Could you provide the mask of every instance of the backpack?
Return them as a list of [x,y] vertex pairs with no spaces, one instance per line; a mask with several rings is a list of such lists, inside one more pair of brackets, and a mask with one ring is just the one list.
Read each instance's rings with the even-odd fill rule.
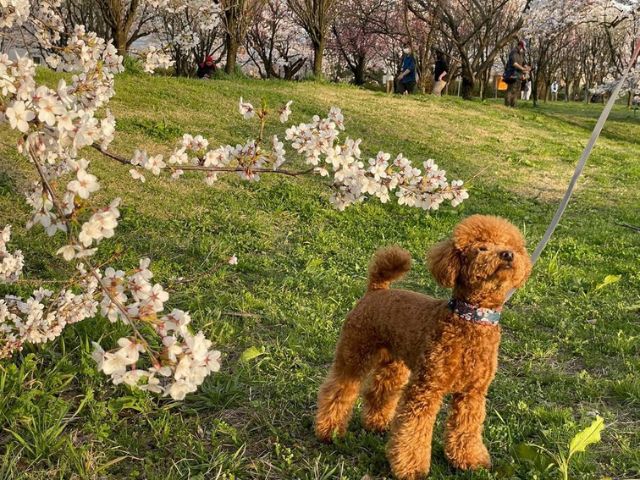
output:
[[512,84],[519,80],[520,80],[522,74],[519,70],[515,69],[512,65],[508,64],[503,74],[503,81],[508,84]]
[[521,79],[522,73],[513,66],[511,59],[511,54],[510,57],[505,68],[503,75],[503,81],[508,84],[512,84]]

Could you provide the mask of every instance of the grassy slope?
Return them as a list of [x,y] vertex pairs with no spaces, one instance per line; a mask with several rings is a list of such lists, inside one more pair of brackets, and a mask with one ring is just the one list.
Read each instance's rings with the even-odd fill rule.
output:
[[[97,318],[67,329],[62,339],[44,348],[31,348],[0,366],[0,453],[5,452],[0,476],[31,478],[112,476],[116,478],[362,478],[366,473],[377,479],[390,475],[384,456],[384,438],[364,432],[356,417],[347,438],[334,446],[319,445],[311,435],[315,394],[328,366],[343,317],[363,292],[367,262],[376,247],[396,242],[411,250],[417,262],[402,286],[444,296],[424,269],[423,255],[428,246],[448,234],[460,217],[475,213],[503,214],[523,229],[532,245],[541,237],[599,112],[598,106],[556,105],[508,110],[494,103],[462,102],[454,98],[399,98],[343,87],[307,83],[199,81],[122,76],[112,106],[120,130],[112,149],[128,153],[139,143],[154,151],[167,151],[183,133],[202,134],[214,143],[241,142],[256,131],[236,113],[238,96],[275,105],[294,99],[294,123],[325,112],[334,104],[344,108],[348,135],[364,138],[364,152],[401,152],[418,162],[433,156],[452,178],[470,179],[471,197],[462,208],[431,213],[371,201],[340,213],[331,208],[321,179],[266,178],[251,185],[228,176],[211,189],[192,176],[178,183],[150,178],[143,186],[128,178],[127,169],[95,157],[96,169],[102,180],[104,199],[123,196],[123,219],[116,238],[104,243],[102,257],[121,252],[118,264],[129,268],[138,257],[151,256],[157,279],[168,285],[179,276],[197,276],[219,260],[237,252],[239,265],[173,288],[172,306],[191,311],[196,328],[202,328],[225,354],[223,371],[207,380],[200,392],[177,404],[113,387],[93,368],[87,341],[100,337],[107,346],[125,331]],[[640,379],[640,335],[638,307],[640,236],[617,223],[637,223],[640,126],[630,113],[618,109],[610,119],[567,214],[525,289],[519,292],[505,313],[501,368],[490,392],[486,436],[496,467],[491,473],[457,474],[457,478],[531,478],[526,466],[515,459],[514,448],[520,441],[564,447],[568,439],[598,411],[609,424],[601,444],[575,462],[575,478],[627,477],[640,474]],[[26,183],[27,164],[6,145],[13,141],[3,133],[0,166],[0,223],[14,223],[16,244],[29,253],[26,277],[57,278],[64,265],[51,257],[54,248],[41,232],[24,232],[28,210],[17,191]],[[449,478],[452,474],[443,457],[439,421],[431,479]],[[238,360],[242,351],[252,346],[264,348],[266,354],[246,364]],[[608,274],[622,275],[619,283],[595,290]]]

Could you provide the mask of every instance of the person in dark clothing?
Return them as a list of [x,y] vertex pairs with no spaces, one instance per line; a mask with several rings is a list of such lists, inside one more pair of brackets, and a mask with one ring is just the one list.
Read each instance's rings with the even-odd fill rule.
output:
[[530,69],[529,67],[524,65],[525,42],[522,39],[510,53],[509,56],[503,77],[503,79],[508,86],[505,98],[505,105],[511,107],[515,107],[517,99],[521,91],[521,80],[524,74],[528,73]]
[[442,51],[436,50],[435,54],[436,56],[436,61],[434,71],[434,85],[432,91],[433,95],[440,96],[447,83],[447,77],[449,68]]
[[416,62],[410,47],[408,44],[403,47],[403,54],[401,68],[401,72],[398,77],[399,89],[399,93],[404,94],[409,94],[413,93],[416,85]]
[[202,79],[211,79],[216,70],[216,66],[212,56],[208,55],[203,62],[198,65],[197,76]]

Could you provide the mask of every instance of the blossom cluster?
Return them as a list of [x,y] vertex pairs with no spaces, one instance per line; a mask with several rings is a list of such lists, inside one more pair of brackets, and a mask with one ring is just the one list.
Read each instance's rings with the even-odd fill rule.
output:
[[[81,157],[81,151],[90,145],[106,149],[115,135],[115,119],[105,107],[114,93],[114,75],[122,70],[122,61],[112,44],[79,26],[69,33],[64,47],[53,45],[61,39],[62,21],[55,13],[58,0],[33,3],[30,17],[41,36],[41,44],[48,42],[53,53],[46,58],[52,68],[74,72],[70,85],[61,79],[55,89],[35,83],[35,64],[25,56],[12,60],[0,53],[0,123],[20,133],[17,150],[26,156],[37,171],[39,178],[26,193],[26,199],[33,211],[26,228],[41,226],[50,237],[62,231],[67,241],[56,252],[73,264],[77,273],[57,292],[42,288],[36,289],[28,299],[6,294],[0,301],[0,358],[8,357],[28,344],[44,343],[57,338],[66,326],[95,316],[99,312],[110,320],[125,322],[134,335],[117,340],[120,349],[94,356],[99,362],[101,370],[111,375],[115,384],[124,383],[180,399],[197,388],[208,374],[219,369],[220,353],[211,349],[212,344],[201,331],[193,335],[188,327],[190,320],[188,313],[177,310],[159,317],[169,296],[159,284],[150,285],[149,260],[142,260],[138,269],[129,277],[109,267],[103,273],[90,262],[101,240],[114,236],[120,214],[118,197],[102,208],[93,206],[90,197],[100,189],[98,178],[90,172],[90,162]],[[13,282],[20,276],[24,261],[21,251],[9,252],[6,245],[10,238],[10,228],[5,226],[0,235],[0,282]],[[30,4],[0,1],[0,15],[5,25],[13,26],[25,21]],[[146,358],[121,347],[135,342],[137,353],[149,353],[149,370],[138,368],[137,363]],[[156,63],[166,61],[156,54]]]
[[[620,79],[617,71],[610,71],[602,81],[603,82],[588,90],[593,94],[598,95],[612,94],[619,83]],[[619,98],[626,95],[630,92],[635,93],[640,86],[640,67],[634,66],[629,71],[624,80],[618,93]]]
[[24,264],[24,258],[22,253],[19,249],[13,252],[8,252],[7,244],[10,240],[11,236],[11,226],[7,224],[0,232],[0,282],[5,283],[12,283],[17,281],[22,271]]
[[[122,383],[145,390],[170,396],[177,401],[183,399],[187,393],[194,392],[209,374],[220,369],[220,352],[212,349],[212,342],[204,337],[202,331],[193,336],[189,329],[191,319],[188,313],[177,309],[163,315],[165,301],[169,300],[169,295],[160,284],[151,284],[153,275],[149,268],[150,259],[142,259],[138,268],[129,275],[122,271],[108,268],[104,271],[101,281],[104,292],[100,305],[101,314],[113,322],[120,321],[127,323],[134,322],[152,330],[158,345],[153,345],[141,335],[119,338],[118,343],[119,348],[105,352],[99,344],[94,343],[93,357],[97,361],[99,369],[111,377],[114,384]],[[141,353],[148,354],[148,368],[141,368],[139,364],[142,360]]]
[[286,139],[290,141],[294,150],[303,155],[306,163],[315,167],[315,171],[323,176],[329,176],[329,167],[332,171],[334,192],[331,200],[337,208],[341,210],[354,203],[364,200],[368,194],[379,198],[382,203],[389,201],[391,192],[395,192],[399,204],[430,210],[438,209],[445,200],[449,200],[454,207],[460,204],[469,196],[460,179],[449,183],[444,170],[440,170],[432,159],[423,162],[424,171],[414,167],[410,161],[400,154],[391,162],[391,155],[382,151],[366,162],[362,160],[361,141],[348,138],[343,144],[338,144],[339,133],[344,129],[344,118],[339,108],[333,106],[327,117],[322,119],[315,115],[312,122],[290,127],[286,133]]
[[143,52],[144,66],[144,71],[148,73],[154,73],[155,70],[160,69],[167,69],[174,65],[175,63],[167,53],[157,47],[152,45],[147,48],[145,52]]
[[[363,140],[346,138],[344,142],[339,141],[340,133],[345,130],[343,114],[338,107],[332,107],[325,119],[315,115],[311,122],[290,126],[285,133],[285,140],[289,142],[293,150],[303,157],[306,164],[312,167],[309,172],[327,177],[331,174],[333,193],[331,201],[337,209],[343,210],[348,206],[364,200],[369,195],[379,198],[383,203],[389,201],[392,191],[400,204],[430,210],[438,209],[443,202],[449,201],[454,208],[459,205],[469,196],[461,180],[448,181],[445,172],[431,159],[423,162],[422,169],[416,167],[400,153],[392,162],[390,154],[382,152],[364,162],[360,146]],[[258,180],[263,172],[279,172],[281,167],[287,160],[283,142],[275,134],[266,142],[259,139],[250,139],[244,144],[222,146],[209,150],[210,142],[202,137],[185,134],[180,145],[175,149],[166,162],[162,155],[149,156],[147,152],[138,150],[128,162],[135,167],[129,171],[133,178],[145,182],[142,168],[157,176],[168,170],[174,179],[180,177],[186,168],[204,171],[206,184],[212,185],[218,178],[219,172],[234,171],[245,180]],[[262,122],[269,114],[264,108],[258,109],[241,97],[238,104],[239,115],[248,120],[258,117]],[[280,123],[287,123],[291,114],[291,100],[277,111]]]
[[28,0],[0,0],[0,8],[2,12],[0,16],[0,29],[13,27],[15,24],[19,25],[25,22],[29,15],[30,11],[30,4]]
[[73,288],[64,288],[56,294],[51,290],[40,288],[34,291],[31,296],[25,299],[7,294],[0,302],[0,359],[11,356],[15,351],[20,351],[25,343],[35,344],[48,342],[58,337],[66,326],[95,316],[97,311],[98,303],[94,298],[98,287],[98,282],[94,277],[88,274],[83,264],[79,264],[77,268],[81,276],[78,286],[79,292],[75,292]]

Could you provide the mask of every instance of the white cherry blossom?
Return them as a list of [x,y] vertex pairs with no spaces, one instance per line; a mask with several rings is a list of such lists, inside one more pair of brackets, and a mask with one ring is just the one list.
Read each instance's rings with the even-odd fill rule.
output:
[[35,118],[35,113],[27,108],[24,101],[15,101],[6,109],[5,114],[12,129],[16,129],[24,133],[28,132],[29,128],[29,122]]

